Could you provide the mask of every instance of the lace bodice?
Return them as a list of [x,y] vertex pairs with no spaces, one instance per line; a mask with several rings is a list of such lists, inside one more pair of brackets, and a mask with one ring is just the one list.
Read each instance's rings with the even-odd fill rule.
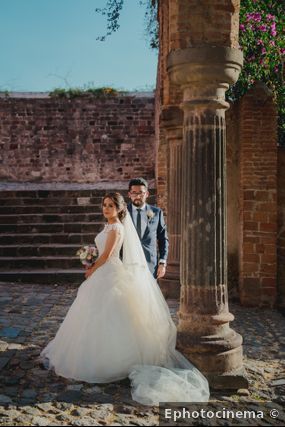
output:
[[104,250],[108,234],[111,230],[118,230],[120,237],[119,241],[118,241],[111,257],[112,258],[119,258],[120,250],[122,246],[124,235],[124,228],[122,224],[120,223],[116,223],[114,224],[105,224],[105,226],[103,230],[95,237],[95,243],[99,251],[99,256],[101,255]]

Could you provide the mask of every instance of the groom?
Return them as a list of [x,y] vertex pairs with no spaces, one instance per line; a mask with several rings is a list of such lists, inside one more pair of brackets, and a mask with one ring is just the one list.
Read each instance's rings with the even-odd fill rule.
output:
[[[128,204],[128,210],[135,226],[143,248],[149,268],[154,277],[158,279],[164,277],[166,270],[166,264],[169,244],[166,226],[162,210],[157,207],[147,204],[146,201],[149,195],[147,181],[142,178],[133,178],[129,183],[129,190],[128,194],[132,202]],[[159,250],[159,259],[158,261],[157,246]]]

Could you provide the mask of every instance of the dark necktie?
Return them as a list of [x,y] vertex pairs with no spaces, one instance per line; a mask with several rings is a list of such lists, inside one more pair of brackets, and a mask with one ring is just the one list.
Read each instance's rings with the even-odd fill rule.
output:
[[141,209],[137,209],[137,232],[140,239],[141,239]]

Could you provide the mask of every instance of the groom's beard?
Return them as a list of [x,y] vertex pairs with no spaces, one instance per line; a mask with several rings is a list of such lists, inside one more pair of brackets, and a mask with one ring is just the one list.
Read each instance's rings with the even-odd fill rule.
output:
[[136,207],[141,207],[143,206],[145,202],[140,199],[137,199],[133,201],[132,204]]

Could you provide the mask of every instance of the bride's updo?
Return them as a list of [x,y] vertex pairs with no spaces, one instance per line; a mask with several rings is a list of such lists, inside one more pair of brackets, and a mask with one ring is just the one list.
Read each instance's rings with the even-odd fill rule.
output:
[[111,193],[107,193],[103,198],[102,203],[103,204],[106,198],[108,198],[112,200],[115,205],[117,210],[118,210],[118,217],[121,222],[125,217],[127,213],[127,206],[122,195],[120,193],[116,192],[109,192]]

